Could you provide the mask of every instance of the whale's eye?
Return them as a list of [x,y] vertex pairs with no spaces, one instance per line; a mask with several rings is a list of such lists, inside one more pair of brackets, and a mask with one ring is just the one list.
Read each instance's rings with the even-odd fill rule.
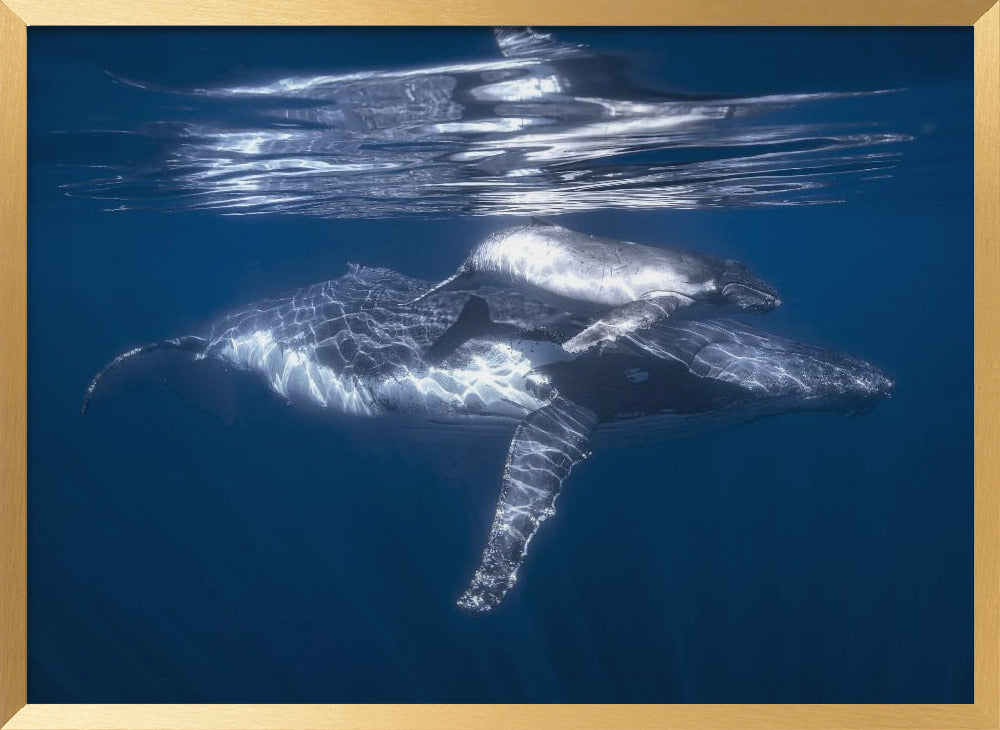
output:
[[640,383],[648,381],[651,375],[646,371],[638,369],[631,369],[625,372],[625,377],[631,382],[636,383]]

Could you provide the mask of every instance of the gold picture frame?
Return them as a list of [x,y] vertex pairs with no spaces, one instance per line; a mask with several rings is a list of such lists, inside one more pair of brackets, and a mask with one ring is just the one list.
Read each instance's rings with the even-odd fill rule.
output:
[[[0,0],[0,724],[11,730],[35,728],[503,728],[673,728],[718,727],[773,728],[1000,728],[1000,412],[1000,359],[996,356],[1000,341],[1000,272],[1000,4],[992,0],[755,0],[656,0],[640,3],[610,3],[605,0],[582,0],[569,4],[523,0],[404,0],[365,2],[318,0],[214,0],[145,2],[141,0]],[[27,25],[505,25],[530,23],[540,25],[974,25],[975,91],[975,481],[974,704],[954,705],[333,705],[69,705],[27,704],[26,522],[27,144]]]

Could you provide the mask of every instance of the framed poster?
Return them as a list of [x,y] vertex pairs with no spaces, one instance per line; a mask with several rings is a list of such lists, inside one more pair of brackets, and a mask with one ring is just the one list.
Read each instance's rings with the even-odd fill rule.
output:
[[984,3],[805,10],[667,5],[613,21],[599,7],[517,13],[478,6],[440,18],[425,7],[347,9],[225,4],[143,10],[128,3],[81,9],[11,3],[4,7],[4,333],[3,376],[3,719],[12,727],[707,725],[845,727],[997,727],[996,489],[992,480],[991,291],[995,270],[1000,15]]

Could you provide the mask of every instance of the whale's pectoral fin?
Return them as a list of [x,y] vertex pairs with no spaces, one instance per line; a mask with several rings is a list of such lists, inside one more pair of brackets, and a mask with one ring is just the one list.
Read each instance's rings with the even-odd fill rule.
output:
[[470,584],[458,601],[458,606],[475,611],[488,611],[498,604],[515,582],[529,542],[542,521],[554,514],[554,505],[562,483],[574,465],[586,457],[585,444],[598,418],[589,409],[558,398],[528,415],[518,426],[511,443],[504,472],[501,493],[494,520],[480,564]]
[[677,295],[666,294],[629,302],[610,311],[593,324],[565,342],[563,346],[568,352],[575,353],[582,352],[596,345],[607,342],[612,342],[625,335],[651,327],[656,322],[672,315],[680,305],[680,299]]
[[467,264],[463,264],[455,273],[440,282],[422,294],[413,299],[402,303],[405,307],[419,302],[439,292],[444,291],[463,288],[463,285],[470,284],[474,274],[471,268]]

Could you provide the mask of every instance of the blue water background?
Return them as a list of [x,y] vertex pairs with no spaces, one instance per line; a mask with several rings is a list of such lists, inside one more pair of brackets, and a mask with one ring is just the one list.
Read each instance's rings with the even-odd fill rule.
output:
[[[59,186],[87,176],[55,131],[129,127],[140,115],[154,115],[141,91],[114,83],[103,71],[181,88],[304,73],[410,66],[496,56],[489,30],[163,29],[29,29],[29,702],[968,702],[972,701],[973,538],[972,29],[669,29],[561,30],[558,37],[634,54],[649,82],[676,89],[737,95],[905,87],[901,94],[853,100],[842,114],[913,136],[891,178],[848,185],[843,204],[794,208],[589,212],[558,218],[572,228],[626,239],[679,244],[743,260],[777,285],[788,305],[755,324],[785,335],[858,354],[884,367],[898,382],[895,396],[864,417],[792,414],[689,440],[601,451],[573,472],[552,519],[538,532],[516,588],[492,615],[468,615],[453,605],[475,567],[494,509],[507,442],[502,434],[421,442],[307,418],[264,394],[248,404],[232,429],[161,390],[142,391],[79,416],[80,399],[92,374],[115,354],[144,342],[195,332],[226,309],[343,273],[349,260],[384,266],[432,280],[446,274],[485,233],[513,221],[502,217],[354,220],[278,216],[226,217],[213,212],[104,211],[102,201],[66,196]],[[99,149],[127,165],[129,149]]]

